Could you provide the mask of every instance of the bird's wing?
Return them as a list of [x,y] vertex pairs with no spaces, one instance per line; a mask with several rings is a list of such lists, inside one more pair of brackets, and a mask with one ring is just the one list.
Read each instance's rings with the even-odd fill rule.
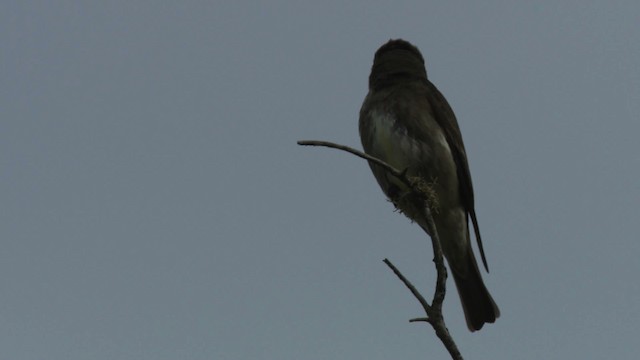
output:
[[485,269],[488,271],[488,267],[481,239],[477,220],[474,208],[474,199],[473,188],[466,153],[458,124],[452,109],[440,91],[431,82],[427,80],[427,97],[433,111],[435,119],[444,132],[446,139],[451,150],[456,165],[459,181],[462,201],[464,206],[472,221],[478,246]]

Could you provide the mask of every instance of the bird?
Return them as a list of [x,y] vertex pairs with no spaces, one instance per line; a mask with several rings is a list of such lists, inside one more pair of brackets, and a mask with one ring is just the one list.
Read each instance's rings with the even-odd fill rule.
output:
[[[498,307],[484,284],[470,241],[469,220],[471,220],[482,261],[488,273],[488,267],[480,235],[474,204],[474,194],[467,157],[460,129],[453,111],[444,96],[427,77],[424,58],[417,47],[402,39],[391,39],[376,51],[368,82],[368,92],[363,102],[359,116],[359,132],[364,152],[381,160],[401,171],[407,176],[422,179],[433,193],[433,200],[430,206],[441,245],[459,294],[468,329],[473,332],[481,329],[485,323],[493,323],[501,315]],[[369,162],[370,167],[381,189],[400,211],[429,233],[423,207],[405,199],[410,190],[398,179],[376,164]]]

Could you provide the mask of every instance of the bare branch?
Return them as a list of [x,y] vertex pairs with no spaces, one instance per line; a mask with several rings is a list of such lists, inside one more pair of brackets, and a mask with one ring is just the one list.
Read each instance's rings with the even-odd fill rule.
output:
[[427,322],[432,325],[438,337],[454,360],[463,360],[462,356],[459,351],[445,324],[442,314],[442,306],[446,293],[446,284],[447,272],[444,262],[443,252],[431,210],[433,196],[426,191],[422,186],[418,186],[416,181],[408,178],[405,173],[398,170],[381,160],[347,146],[324,141],[298,141],[298,145],[309,146],[321,146],[343,150],[380,166],[405,184],[411,191],[410,195],[419,201],[423,202],[427,229],[423,229],[431,236],[434,257],[434,261],[437,272],[437,279],[431,306],[410,281],[387,259],[382,260],[406,286],[423,307],[427,317],[411,319],[410,322]]
[[[462,360],[463,358],[457,347],[446,326],[442,313],[442,304],[446,291],[444,284],[446,281],[446,268],[443,274],[438,269],[438,278],[436,288],[431,306],[429,304],[411,282],[409,282],[406,278],[387,258],[382,261],[388,266],[413,294],[423,307],[427,317],[417,318],[411,319],[410,322],[428,322],[434,329],[438,337],[454,360]],[[432,242],[437,242],[432,236]],[[437,268],[438,261],[434,259]],[[443,261],[441,252],[441,256],[440,263]],[[441,285],[441,277],[444,279]]]
[[324,141],[308,140],[302,140],[297,142],[298,145],[307,146],[320,146],[332,148],[342,150],[350,153],[381,166],[387,171],[394,176],[405,183],[408,187],[412,188],[412,184],[406,177],[404,174],[385,162],[379,159],[347,146]]

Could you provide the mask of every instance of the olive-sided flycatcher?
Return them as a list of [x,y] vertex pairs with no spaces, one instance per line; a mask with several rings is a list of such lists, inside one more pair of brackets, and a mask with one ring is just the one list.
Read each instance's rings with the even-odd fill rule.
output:
[[[468,163],[460,130],[451,107],[437,88],[428,80],[423,57],[416,47],[404,40],[391,40],[376,51],[369,80],[369,91],[360,110],[359,130],[364,150],[370,155],[382,160],[411,177],[419,177],[429,184],[436,200],[432,212],[442,247],[460,296],[468,328],[472,331],[480,330],[485,323],[493,323],[500,314],[499,310],[484,284],[470,242],[469,217],[472,223],[484,265],[487,267],[474,208],[474,196]],[[374,175],[384,192],[404,214],[427,230],[424,210],[414,202],[402,200],[408,189],[397,179],[377,165],[370,164]]]

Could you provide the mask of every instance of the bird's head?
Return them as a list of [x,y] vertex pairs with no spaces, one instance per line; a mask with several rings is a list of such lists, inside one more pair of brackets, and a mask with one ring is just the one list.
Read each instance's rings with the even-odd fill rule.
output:
[[391,40],[379,48],[376,52],[374,57],[374,61],[369,79],[369,88],[378,88],[413,79],[426,80],[427,76],[425,68],[424,59],[417,47],[404,40],[398,39],[396,40]]

